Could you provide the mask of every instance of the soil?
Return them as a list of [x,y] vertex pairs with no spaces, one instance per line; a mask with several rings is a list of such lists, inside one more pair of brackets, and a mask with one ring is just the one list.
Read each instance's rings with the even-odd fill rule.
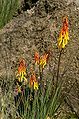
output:
[[[10,78],[15,75],[14,74],[20,58],[25,58],[27,63],[27,65],[29,68],[32,61],[33,63],[33,59],[35,51],[41,52],[39,53],[42,54],[49,51],[51,52],[51,56],[50,66],[51,72],[52,72],[56,73],[58,57],[59,55],[59,51],[57,45],[57,41],[59,34],[60,29],[62,25],[62,20],[63,16],[67,16],[68,17],[69,27],[69,35],[70,39],[68,44],[64,50],[64,51],[61,58],[60,77],[60,79],[64,71],[66,72],[63,76],[63,80],[65,81],[64,85],[64,89],[63,96],[66,94],[67,97],[66,104],[64,104],[64,109],[64,113],[71,111],[75,112],[79,118],[79,1],[77,0],[76,1],[72,0],[47,0],[49,1],[43,0],[41,0],[34,4],[36,5],[30,8],[32,9],[22,11],[17,17],[13,17],[13,18],[4,28],[0,30],[0,82],[3,87],[2,83],[6,84],[5,88],[9,87],[9,83],[5,83],[7,82],[11,82],[15,79]],[[6,81],[4,80],[6,77]],[[68,107],[69,104],[69,109]]]

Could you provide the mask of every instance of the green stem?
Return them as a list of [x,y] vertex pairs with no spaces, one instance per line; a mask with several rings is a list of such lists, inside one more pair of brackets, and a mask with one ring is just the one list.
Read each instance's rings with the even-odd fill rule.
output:
[[57,88],[58,84],[59,76],[60,64],[62,51],[64,49],[61,49],[60,52],[58,62],[57,73],[56,86]]

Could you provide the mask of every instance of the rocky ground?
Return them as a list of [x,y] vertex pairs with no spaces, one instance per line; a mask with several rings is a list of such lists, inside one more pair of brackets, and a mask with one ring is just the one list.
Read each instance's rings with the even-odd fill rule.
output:
[[77,0],[76,1],[72,0],[50,0],[44,1],[46,0],[40,0],[30,9],[26,11],[21,11],[19,15],[13,18],[4,28],[0,30],[0,83],[3,88],[3,83],[4,81],[5,89],[9,86],[9,82],[11,82],[14,80],[10,77],[14,76],[14,73],[16,69],[18,62],[19,58],[25,58],[28,66],[32,61],[35,51],[39,51],[41,55],[44,51],[51,51],[52,56],[51,59],[50,63],[51,71],[52,72],[56,73],[57,63],[58,59],[59,51],[57,47],[57,41],[59,34],[60,29],[62,25],[62,17],[64,16],[68,16],[69,24],[69,35],[70,39],[68,44],[64,51],[63,56],[62,54],[60,74],[62,75],[64,71],[66,71],[64,75],[63,76],[63,80],[65,81],[64,86],[64,90],[63,95],[67,96],[66,104],[62,107],[64,108],[62,112],[62,113],[66,114],[66,112],[72,111],[76,113],[79,118],[79,1]]

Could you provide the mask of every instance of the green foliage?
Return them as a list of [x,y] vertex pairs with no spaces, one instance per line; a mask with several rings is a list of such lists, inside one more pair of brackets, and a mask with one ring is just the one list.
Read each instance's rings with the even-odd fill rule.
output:
[[[49,77],[49,80],[46,80],[46,84],[45,87],[42,81],[42,88],[40,85],[38,90],[30,89],[27,85],[26,87],[24,95],[24,100],[21,94],[21,97],[20,96],[19,100],[22,99],[23,104],[22,105],[22,107],[24,104],[24,107],[22,108],[20,107],[21,105],[19,106],[17,106],[17,110],[19,108],[20,110],[20,115],[21,115],[23,119],[47,119],[48,116],[52,118],[56,114],[58,109],[60,106],[60,100],[59,102],[60,97],[61,87],[61,82],[58,86],[56,90],[54,90],[52,85],[52,81]],[[19,103],[19,102],[20,101],[16,102]]]
[[61,87],[61,83],[62,85],[61,81],[57,88],[52,98],[52,100],[50,104],[49,111],[49,113],[51,117],[54,116],[54,115],[57,111],[59,108],[61,104],[61,101],[59,101],[60,99]]
[[0,28],[2,28],[12,17],[18,6],[18,0],[0,0]]

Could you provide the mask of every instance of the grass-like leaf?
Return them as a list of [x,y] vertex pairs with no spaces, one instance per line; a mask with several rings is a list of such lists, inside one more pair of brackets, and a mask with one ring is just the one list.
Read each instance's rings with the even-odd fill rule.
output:
[[18,1],[20,0],[0,0],[0,28],[2,28],[12,17],[14,13],[18,7]]
[[44,89],[45,87],[41,88],[40,86],[39,89],[40,90],[35,91],[37,90],[30,90],[30,92],[24,102],[24,110],[23,119],[46,119],[48,114],[50,117],[54,117],[54,115],[57,111],[60,106],[59,100],[60,98],[61,87],[61,83],[59,84],[55,92],[52,90],[52,80],[48,81],[47,80],[46,87],[46,89]]

